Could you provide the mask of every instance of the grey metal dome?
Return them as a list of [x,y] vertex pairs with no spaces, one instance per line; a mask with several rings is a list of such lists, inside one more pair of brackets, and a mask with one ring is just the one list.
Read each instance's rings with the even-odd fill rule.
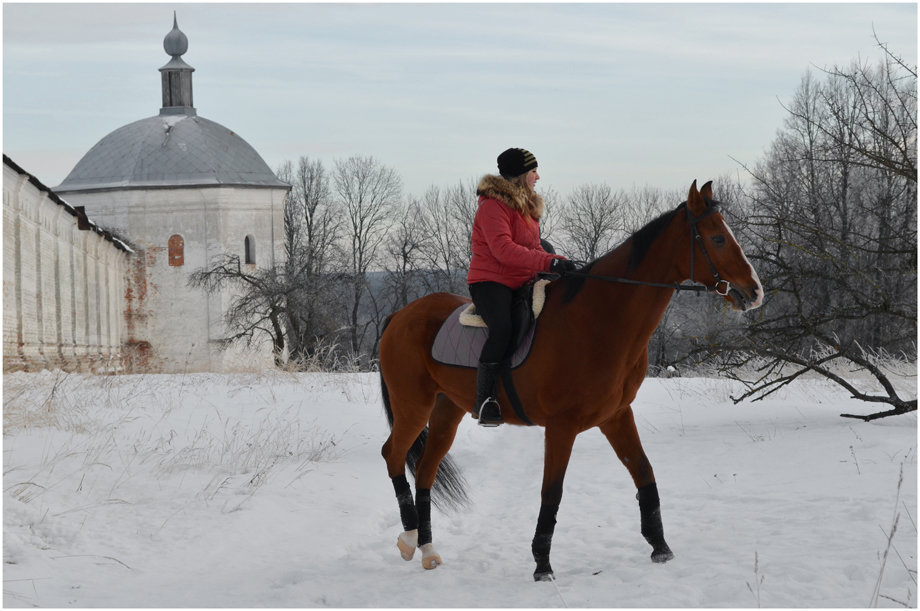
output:
[[179,30],[174,12],[174,26],[164,40],[164,49],[171,57],[170,63],[160,68],[163,104],[159,115],[128,124],[108,134],[87,152],[61,184],[53,189],[59,193],[121,189],[211,186],[223,185],[269,187],[290,187],[277,178],[257,152],[236,133],[217,123],[199,116],[192,104],[192,68],[181,59],[188,47],[187,37]]
[[196,115],[162,114],[134,122],[115,130],[101,140],[83,157],[60,185],[53,189],[59,193],[116,189],[234,185],[274,187],[289,186],[277,178],[257,152],[236,133],[217,123]]

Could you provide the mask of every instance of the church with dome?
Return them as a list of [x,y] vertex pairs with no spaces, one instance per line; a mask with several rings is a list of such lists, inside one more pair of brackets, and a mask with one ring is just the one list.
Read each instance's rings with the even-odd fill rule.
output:
[[[4,260],[4,299],[15,306],[17,321],[4,312],[4,369],[55,367],[84,369],[100,347],[113,368],[137,371],[229,371],[272,362],[269,346],[223,348],[221,340],[227,336],[224,317],[236,294],[231,290],[209,292],[189,286],[189,276],[224,255],[237,255],[244,269],[275,265],[284,254],[282,247],[284,201],[291,186],[278,179],[256,150],[231,129],[199,115],[193,103],[193,68],[182,59],[189,45],[174,16],[173,27],[162,44],[170,60],[159,69],[163,102],[157,115],[134,121],[107,134],[84,155],[60,185],[49,189],[4,157],[4,220],[19,228],[16,236],[4,235],[5,260],[11,242],[14,270]],[[91,257],[92,265],[77,260],[79,229],[60,230],[50,227],[64,217],[75,226],[92,226],[107,244],[121,244],[119,269],[99,273],[99,256]],[[68,253],[69,263],[48,260],[43,232],[68,234],[54,252]],[[92,299],[95,308],[105,309],[106,329],[95,323],[103,316],[85,301],[103,291],[90,280],[117,275],[105,289],[106,299]],[[39,279],[27,279],[32,260],[27,248],[35,243]],[[29,212],[25,201],[41,201],[50,211]],[[92,327],[97,331],[78,340],[79,330]],[[40,320],[30,320],[29,306],[35,304]],[[19,184],[18,193],[7,192],[7,182]],[[46,293],[65,294],[53,304]],[[8,210],[7,201],[17,199],[16,210]],[[18,276],[14,286],[8,286],[8,274]],[[49,322],[47,310],[59,310]],[[78,308],[79,295],[87,298]]]

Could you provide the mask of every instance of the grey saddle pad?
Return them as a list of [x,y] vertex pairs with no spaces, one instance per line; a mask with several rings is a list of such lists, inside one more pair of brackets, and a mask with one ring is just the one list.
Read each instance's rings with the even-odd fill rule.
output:
[[[489,331],[483,327],[473,327],[461,325],[459,321],[460,315],[470,304],[464,303],[453,311],[442,325],[434,341],[432,349],[432,357],[438,362],[449,365],[474,368],[478,367],[479,357]],[[528,356],[533,340],[536,324],[532,323],[526,333],[522,341],[511,358],[511,369],[515,368],[521,365]]]

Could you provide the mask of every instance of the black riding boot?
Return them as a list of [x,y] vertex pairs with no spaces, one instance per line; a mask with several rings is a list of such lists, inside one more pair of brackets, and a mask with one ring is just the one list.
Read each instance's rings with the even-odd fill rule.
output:
[[503,423],[500,407],[496,399],[497,377],[501,367],[501,363],[488,363],[480,362],[477,371],[477,392],[472,417],[478,418],[480,426],[493,427]]

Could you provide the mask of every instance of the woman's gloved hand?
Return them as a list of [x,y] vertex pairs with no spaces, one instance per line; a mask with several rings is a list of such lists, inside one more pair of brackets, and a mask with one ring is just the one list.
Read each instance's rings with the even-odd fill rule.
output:
[[577,265],[573,262],[567,259],[561,258],[556,258],[551,262],[550,269],[551,272],[563,275],[568,272],[573,271],[577,269]]

